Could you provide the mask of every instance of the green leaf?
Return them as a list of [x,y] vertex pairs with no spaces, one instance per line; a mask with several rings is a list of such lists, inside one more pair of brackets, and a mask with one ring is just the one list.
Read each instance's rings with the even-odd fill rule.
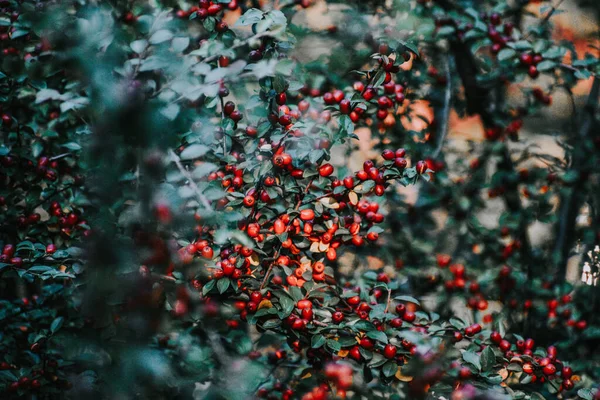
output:
[[385,363],[382,368],[382,372],[386,377],[390,377],[395,375],[398,369],[398,367],[395,361],[390,360]]
[[80,145],[74,142],[70,142],[62,145],[62,147],[64,147],[70,150],[75,151],[81,150],[82,148]]
[[254,24],[260,21],[263,17],[263,12],[260,10],[255,8],[251,8],[242,15],[238,19],[235,24],[235,26],[246,26]]
[[587,70],[577,70],[574,75],[577,78],[582,80],[586,80],[590,78],[591,76],[591,72]]
[[171,31],[164,29],[160,30],[159,30],[152,35],[149,40],[150,44],[159,44],[172,39],[173,38],[173,34]]
[[449,36],[455,33],[455,28],[452,26],[446,25],[448,26],[444,26],[438,29],[437,34],[437,35],[442,36]]
[[480,359],[481,363],[481,367],[482,371],[488,371],[490,370],[494,367],[496,359],[493,349],[489,346],[482,351]]
[[209,293],[214,287],[216,283],[216,280],[210,280],[202,289],[203,296]]
[[38,274],[53,270],[53,268],[49,266],[37,265],[28,269],[27,271],[31,273],[35,273]]
[[512,49],[508,48],[504,48],[506,49],[502,49],[498,54],[497,57],[499,61],[503,61],[507,60],[516,56],[516,51]]
[[286,295],[281,295],[280,299],[279,297],[279,302],[281,307],[282,317],[286,317],[291,314],[295,306],[294,302],[291,298]]
[[51,322],[50,330],[53,334],[57,332],[62,326],[64,321],[64,318],[62,317],[56,317],[58,318],[54,319],[52,323]]
[[218,280],[217,285],[218,290],[221,294],[225,292],[229,287],[230,286],[230,282],[229,278],[223,278]]
[[210,149],[209,147],[201,144],[192,144],[186,148],[181,152],[180,157],[183,160],[190,160],[199,158],[206,154]]
[[341,349],[341,344],[337,341],[330,339],[329,338],[326,342],[328,347],[333,351],[335,352],[339,352]]
[[28,30],[20,29],[13,31],[11,35],[11,40],[13,40],[26,35],[30,32]]
[[374,330],[367,332],[366,336],[370,338],[386,344],[388,343],[388,339],[387,335],[383,332],[377,330]]
[[481,368],[480,356],[475,353],[476,352],[470,351],[464,351],[462,355],[463,360],[468,363],[476,367],[478,369],[477,370],[481,371],[482,367]]
[[180,53],[187,49],[187,46],[188,48],[190,42],[190,38],[188,37],[177,37],[172,40],[172,44],[171,45],[173,50]]
[[315,349],[322,347],[325,343],[326,342],[326,338],[322,335],[319,334],[312,337],[311,342],[311,347]]
[[398,296],[394,297],[395,300],[409,302],[419,305],[420,305],[420,302],[416,299],[413,297],[405,295],[400,295],[402,296]]
[[130,47],[135,53],[140,54],[146,49],[148,45],[148,41],[143,39],[139,39],[141,40],[137,40],[130,43]]
[[296,286],[293,286],[289,288],[289,291],[292,297],[296,302],[303,299],[304,297],[303,293],[302,293],[301,289]]
[[587,400],[593,400],[594,396],[594,395],[591,389],[589,389],[585,388],[587,389],[582,389],[578,390],[577,395],[581,398]]
[[341,115],[339,118],[339,124],[341,128],[348,136],[353,134],[354,132],[354,124],[351,120],[349,116],[345,115]]
[[540,62],[537,66],[538,71],[542,72],[551,70],[555,68],[558,64],[554,61],[549,60],[545,60],[541,62]]
[[419,51],[418,46],[416,43],[409,41],[400,41],[401,45],[402,46],[407,49],[411,51],[415,56],[419,57]]
[[177,104],[171,104],[162,108],[160,111],[161,114],[171,121],[175,120],[175,119],[179,113],[181,107]]

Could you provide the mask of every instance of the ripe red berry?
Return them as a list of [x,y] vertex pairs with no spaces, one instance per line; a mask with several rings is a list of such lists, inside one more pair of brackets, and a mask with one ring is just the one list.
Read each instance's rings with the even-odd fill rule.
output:
[[254,206],[256,200],[255,199],[253,196],[245,196],[243,200],[243,202],[246,207],[250,207]]
[[373,99],[376,93],[374,89],[371,87],[370,87],[366,89],[362,95],[363,98],[367,101],[369,101]]
[[550,364],[545,365],[543,368],[543,373],[546,375],[553,375],[556,373],[556,369],[555,365],[550,363]]
[[523,371],[524,372],[529,375],[533,374],[534,370],[533,365],[529,363],[524,363],[522,367]]
[[313,307],[313,305],[311,301],[307,299],[302,299],[304,300],[299,300],[297,303],[297,307],[302,310],[305,309],[312,309]]
[[463,336],[461,332],[457,331],[455,331],[453,335],[453,338],[454,342],[458,342],[462,340],[463,338]]
[[403,316],[404,321],[411,323],[415,321],[416,317],[415,313],[414,313],[410,311],[406,311]]
[[348,189],[352,189],[354,186],[354,178],[350,176],[343,178],[343,183],[346,188]]
[[397,348],[393,345],[391,344],[387,344],[384,349],[384,353],[383,353],[386,358],[390,359],[394,358],[397,352]]
[[502,341],[502,337],[499,332],[495,331],[494,331],[490,334],[490,338],[493,343],[498,344]]
[[394,166],[397,168],[401,170],[405,168],[406,168],[407,164],[408,164],[406,159],[399,157],[400,158],[395,158],[394,162]]
[[367,237],[368,240],[374,242],[372,241],[376,241],[378,239],[379,235],[377,232],[369,232],[366,237]]
[[206,9],[208,10],[208,14],[212,16],[217,14],[222,10],[222,6],[219,4],[212,4]]
[[522,53],[519,58],[519,59],[522,65],[529,66],[533,64],[533,57],[531,54],[527,53]]
[[537,78],[539,76],[539,72],[536,66],[534,65],[530,65],[528,69],[528,75],[533,79]]
[[393,160],[395,157],[395,152],[389,149],[387,149],[382,152],[382,157],[386,160]]
[[504,339],[499,343],[499,348],[505,353],[510,350],[511,346],[510,342]]
[[253,50],[249,52],[248,57],[251,61],[258,61],[262,59],[263,57],[263,55],[261,51],[259,50]]
[[332,318],[333,322],[334,322],[339,324],[344,318],[344,316],[342,312],[336,311],[338,312],[333,313]]
[[573,381],[569,379],[564,379],[562,383],[562,388],[567,391],[573,389],[574,385]]
[[253,137],[257,135],[257,130],[256,128],[252,126],[248,126],[245,131],[247,135]]
[[330,176],[333,172],[334,169],[332,165],[328,163],[327,164],[323,164],[323,165],[319,167],[319,172],[320,176],[325,177]]
[[424,161],[418,161],[416,165],[416,167],[417,173],[422,174],[423,174],[426,172],[427,168],[427,163]]
[[353,360],[360,361],[361,357],[360,351],[358,346],[355,346],[350,350],[349,355]]
[[470,378],[473,375],[468,367],[462,367],[459,371],[459,377],[461,380],[465,380]]
[[323,99],[326,105],[331,105],[335,103],[335,100],[333,94],[329,92],[328,92],[323,95]]
[[286,104],[287,100],[287,96],[285,92],[283,92],[276,95],[276,102],[278,105],[282,105]]
[[212,259],[214,255],[213,249],[209,246],[205,246],[201,251],[202,256],[207,259]]
[[401,318],[393,318],[389,323],[391,327],[395,328],[399,328],[402,326],[403,322]]
[[222,68],[229,66],[230,60],[228,57],[224,56],[220,56],[218,59],[219,66],[224,67]]
[[314,219],[315,215],[313,210],[311,209],[305,209],[300,212],[300,219],[304,221],[309,221],[313,219]]

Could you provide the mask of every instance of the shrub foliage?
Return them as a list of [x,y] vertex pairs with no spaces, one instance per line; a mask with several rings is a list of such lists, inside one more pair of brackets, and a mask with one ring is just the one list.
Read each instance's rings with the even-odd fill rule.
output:
[[[235,399],[418,398],[485,399],[598,399],[600,322],[594,272],[600,267],[594,247],[600,240],[598,172],[600,142],[597,117],[599,89],[597,47],[582,50],[551,33],[563,2],[429,0],[293,1],[77,1],[0,0],[0,102],[2,142],[0,149],[0,389],[3,398],[153,398]],[[483,127],[481,137],[460,141],[447,135],[452,116],[471,117]],[[541,125],[554,96],[572,99],[571,116],[550,129]],[[581,283],[565,279],[574,253],[592,252]],[[532,134],[558,144],[559,152],[535,145]],[[537,238],[532,227],[542,225],[547,237]]]

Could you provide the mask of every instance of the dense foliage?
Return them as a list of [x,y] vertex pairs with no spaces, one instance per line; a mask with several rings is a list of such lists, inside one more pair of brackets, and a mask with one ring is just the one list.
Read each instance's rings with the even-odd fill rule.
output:
[[[561,13],[562,2],[437,0],[289,1],[78,1],[0,0],[0,107],[2,140],[0,151],[0,386],[1,398],[202,399],[450,398],[455,399],[600,399],[600,322],[597,289],[600,231],[598,95],[598,49],[592,44],[582,53],[572,42],[553,36],[553,18]],[[564,125],[542,130],[539,122],[556,95],[568,96],[573,106]],[[481,125],[481,138],[457,146],[447,133],[453,114]],[[559,153],[534,145],[532,133],[558,143]],[[582,276],[582,282],[567,280],[568,266]],[[575,93],[582,84],[588,89],[582,105]],[[536,239],[533,227],[542,225],[548,236]],[[589,261],[572,256],[589,252]]]

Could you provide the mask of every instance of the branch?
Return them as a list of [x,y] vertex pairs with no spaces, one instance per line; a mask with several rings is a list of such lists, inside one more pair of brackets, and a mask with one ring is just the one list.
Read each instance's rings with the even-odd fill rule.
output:
[[185,168],[181,163],[180,159],[173,150],[169,150],[169,154],[179,170],[182,174],[189,182],[189,186],[193,189],[197,196],[199,201],[203,205],[206,210],[212,210],[210,204],[208,200],[201,191],[193,179],[190,173]]
[[432,154],[432,158],[434,159],[438,156],[442,149],[444,141],[448,131],[449,113],[450,113],[452,96],[452,79],[450,69],[450,65],[451,57],[448,57],[445,70],[446,74],[446,88],[440,128],[438,135],[438,143],[436,148]]
[[591,136],[594,119],[594,114],[598,104],[598,99],[600,92],[600,80],[594,76],[592,87],[586,103],[577,135],[574,139],[573,159],[571,169],[577,173],[577,179],[569,191],[561,193],[560,198],[559,222],[556,236],[556,240],[553,253],[553,257],[558,268],[557,272],[558,276],[564,279],[570,250],[576,238],[575,233],[576,218],[584,201],[583,187],[586,181],[581,176],[585,165],[589,157],[586,145]]

